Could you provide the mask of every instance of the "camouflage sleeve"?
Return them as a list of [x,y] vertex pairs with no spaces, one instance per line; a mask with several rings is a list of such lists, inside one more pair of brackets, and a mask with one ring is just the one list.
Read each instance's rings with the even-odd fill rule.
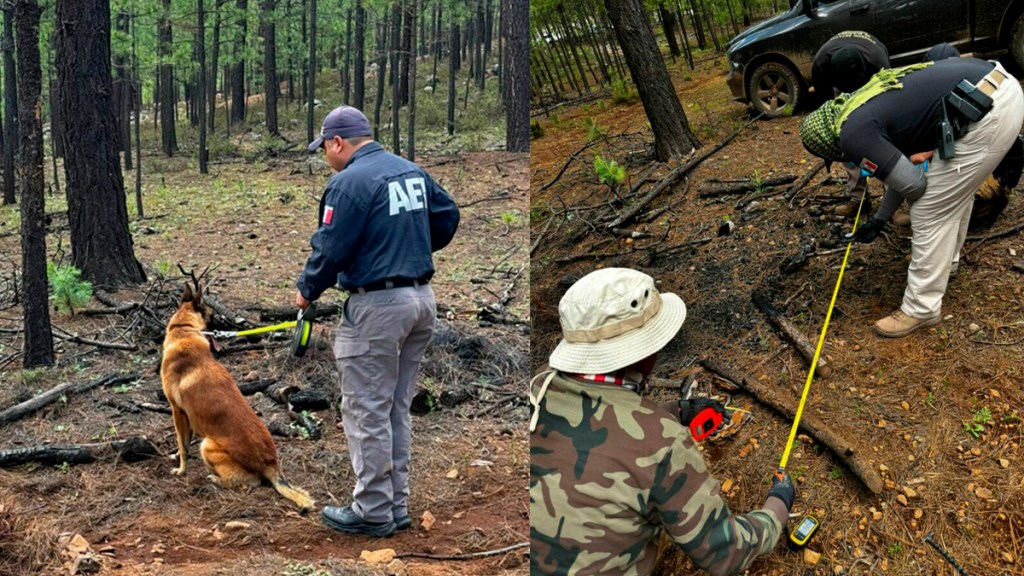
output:
[[721,495],[720,484],[708,471],[702,455],[696,448],[691,436],[677,423],[667,417],[662,420],[665,434],[676,436],[668,452],[660,455],[650,493],[648,508],[675,541],[695,563],[713,575],[738,574],[747,568],[755,558],[770,551],[779,539],[784,521],[788,516],[784,503],[776,498],[769,498],[762,509],[743,514],[732,514]]

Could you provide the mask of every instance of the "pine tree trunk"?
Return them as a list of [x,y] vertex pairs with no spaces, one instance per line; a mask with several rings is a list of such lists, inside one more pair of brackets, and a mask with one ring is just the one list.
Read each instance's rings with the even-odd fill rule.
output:
[[45,208],[41,111],[41,74],[39,48],[39,23],[41,10],[36,0],[18,0],[14,8],[18,31],[17,37],[18,71],[17,85],[18,97],[22,105],[19,111],[19,149],[18,166],[21,200],[22,263],[23,269],[22,278],[24,338],[23,368],[49,366],[54,363],[54,349],[48,305],[48,286],[46,268]]
[[[595,32],[595,28],[590,21],[586,14],[580,12],[578,21],[582,23],[582,27],[586,31],[587,37],[592,47],[593,52],[597,61],[603,84],[610,84],[611,80],[609,69],[611,65],[609,60],[605,59],[605,54],[598,42]],[[581,6],[577,5],[577,10],[582,10]]]
[[141,117],[142,99],[141,90],[142,82],[139,70],[139,61],[137,53],[138,26],[137,15],[133,10],[132,19],[132,52],[135,105],[135,144],[137,163],[135,171],[135,194],[137,218],[140,220],[144,218],[144,211],[142,199],[142,193],[141,176],[142,172],[141,139]]
[[402,46],[401,33],[403,25],[403,10],[400,2],[395,1],[393,5],[390,50],[392,56],[391,73],[392,82],[391,113],[391,132],[393,153],[397,155],[401,155],[400,129],[399,125],[400,119],[401,97],[401,80],[395,76],[399,73],[401,59],[399,52]]
[[351,40],[352,10],[350,7],[346,12],[345,43],[342,77],[343,95],[342,104],[348,104],[351,102],[351,69],[350,65],[351,61]]
[[442,10],[440,3],[436,6],[434,27],[435,29],[433,40],[434,44],[432,49],[433,55],[433,70],[430,78],[431,96],[436,95],[437,83],[438,64],[442,55],[441,44],[442,44],[440,36],[442,32],[441,12]]
[[506,13],[508,22],[505,27],[507,31],[506,54],[504,65],[506,125],[507,132],[506,149],[511,152],[528,152],[530,147],[529,138],[529,107],[530,93],[529,60],[529,0],[506,0]]
[[12,204],[16,203],[15,156],[15,151],[19,143],[17,120],[18,116],[16,71],[14,54],[15,50],[13,31],[13,6],[4,1],[3,16],[3,38],[2,42],[4,69],[4,128],[3,173],[3,204]]
[[699,50],[703,50],[706,49],[707,43],[703,28],[700,23],[700,9],[699,11],[697,0],[689,0],[691,21],[695,31]]
[[77,0],[58,3],[56,13],[57,43],[57,70],[62,93],[60,104],[64,120],[65,166],[73,264],[82,271],[82,277],[98,286],[122,286],[145,282],[145,275],[133,252],[132,239],[129,232],[123,180],[118,161],[110,64],[110,0]]
[[662,24],[664,34],[670,49],[670,52],[673,57],[677,57],[681,55],[680,49],[674,33],[675,23],[675,18],[671,11],[667,10],[663,2],[658,5],[658,10]]
[[658,160],[663,162],[688,153],[701,145],[691,131],[657,46],[643,7],[640,0],[605,0],[606,7],[641,99],[655,138],[655,151]]
[[364,56],[366,19],[365,10],[361,0],[356,0],[355,5],[355,45],[353,51],[354,64],[353,71],[353,106],[362,111],[365,106],[365,54]]
[[[562,38],[561,43],[568,43],[570,49],[580,75],[584,89],[589,94],[590,88],[589,82],[578,52],[576,48],[575,35],[569,27],[564,12],[564,10],[560,4],[557,9],[562,27]],[[646,14],[645,16],[645,24],[646,22]]]
[[493,9],[492,0],[486,0],[483,10],[484,21],[483,22],[483,59],[486,69],[486,63],[489,59],[492,51],[492,39],[494,22],[493,21]]
[[[114,101],[117,113],[116,115],[119,144],[124,154],[124,170],[132,170],[132,164],[130,113],[133,100],[130,76],[128,70],[127,55],[118,53],[114,58],[114,63],[116,78],[114,82]],[[128,13],[122,11],[117,14],[116,21],[116,27],[118,31],[128,37],[129,27]]]
[[[408,127],[407,150],[407,157],[410,161],[415,162],[415,127],[416,105],[416,77],[417,59],[414,54],[410,59],[409,70],[409,74],[407,82],[408,100]],[[410,4],[408,10],[413,19],[413,25],[409,28],[410,33],[414,33],[416,29],[415,19],[418,8],[416,0],[410,0]],[[412,38],[411,46],[414,47],[417,45],[415,38]],[[419,32],[423,32],[422,25]]]
[[680,41],[690,70],[694,70],[694,61],[687,34],[686,29],[685,19],[682,14],[681,0],[676,0],[676,18],[680,28]]
[[455,129],[455,104],[457,99],[455,78],[457,69],[457,58],[459,47],[458,26],[455,18],[453,14],[449,16],[450,24],[449,47],[448,99],[447,104],[447,132],[449,136],[454,135]]
[[246,113],[245,48],[247,28],[247,16],[248,0],[237,0],[236,6],[240,13],[236,22],[236,32],[234,46],[234,56],[235,62],[232,68],[232,98],[230,118],[232,122],[244,123]]
[[280,136],[277,109],[280,89],[276,69],[276,25],[273,19],[273,12],[276,6],[276,0],[263,0],[261,16],[261,33],[264,43],[264,58],[263,65],[266,127],[269,133],[274,136]]
[[[174,82],[173,65],[169,62],[172,52],[173,31],[170,16],[171,0],[163,0],[163,11],[159,26],[158,53],[162,62],[159,67],[160,73],[159,81],[160,107],[161,141],[164,154],[170,158],[177,150],[175,123],[176,98],[174,92]],[[70,88],[62,83],[61,88],[65,91]]]
[[484,17],[483,0],[476,0],[477,7],[476,20],[474,26],[474,41],[473,45],[474,53],[475,70],[478,87],[481,92],[485,89],[486,65],[483,55],[483,38],[486,33],[484,26],[485,21]]
[[211,64],[210,68],[212,76],[209,83],[208,93],[208,114],[209,130],[212,134],[215,129],[215,121],[217,102],[217,84],[219,69],[220,35],[222,9],[224,0],[217,0],[215,4],[215,15],[213,33],[213,39]]
[[207,81],[206,74],[205,45],[205,0],[197,0],[197,16],[196,47],[198,67],[197,82],[195,91],[197,99],[196,105],[199,136],[199,174],[208,174],[206,108]]
[[377,62],[378,67],[377,74],[377,88],[376,97],[374,105],[374,139],[380,141],[380,115],[384,96],[385,80],[387,72],[388,53],[387,53],[388,19],[385,10],[385,15],[378,24],[377,37],[377,51],[378,55]]
[[316,44],[316,40],[317,0],[310,0],[310,22],[309,45],[308,70],[307,111],[307,142],[312,142],[314,139],[314,113],[315,77],[317,65]]
[[399,85],[399,99],[400,105],[407,105],[409,102],[409,77],[410,62],[415,56],[413,52],[415,45],[413,41],[413,35],[415,23],[415,15],[408,0],[402,10],[402,44],[400,56]]

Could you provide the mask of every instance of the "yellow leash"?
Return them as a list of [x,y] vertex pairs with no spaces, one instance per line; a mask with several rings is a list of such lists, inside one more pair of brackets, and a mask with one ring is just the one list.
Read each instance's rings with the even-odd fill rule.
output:
[[[795,439],[817,363],[819,359],[832,313],[837,297],[850,251],[855,240],[851,237],[846,249],[838,277],[821,331],[803,390],[780,464],[776,475],[781,479],[784,475],[785,470]],[[852,232],[856,232],[864,199],[867,195],[867,177],[865,176],[865,186],[853,226]]]
[[269,326],[256,328],[242,331],[215,331],[207,333],[217,338],[226,338],[241,337],[275,331],[293,328],[297,325],[297,321],[293,320]]

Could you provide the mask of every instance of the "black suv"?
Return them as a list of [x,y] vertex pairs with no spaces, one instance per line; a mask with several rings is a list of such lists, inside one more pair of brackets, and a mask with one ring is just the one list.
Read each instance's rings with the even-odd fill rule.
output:
[[796,3],[786,12],[754,25],[731,40],[726,49],[729,69],[727,81],[735,100],[751,103],[755,110],[771,117],[791,113],[808,94],[812,60],[818,48],[837,33],[846,30],[863,30],[877,37],[887,47],[892,65],[902,65],[922,60],[923,53],[936,44],[949,41],[963,53],[991,55],[1008,52],[1019,66],[1024,67],[1024,0],[792,0]]

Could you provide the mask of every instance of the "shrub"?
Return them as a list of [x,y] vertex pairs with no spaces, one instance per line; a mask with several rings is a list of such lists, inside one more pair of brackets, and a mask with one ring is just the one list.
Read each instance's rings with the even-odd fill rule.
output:
[[624,167],[618,165],[616,161],[612,160],[606,161],[596,154],[594,165],[595,171],[600,181],[605,184],[613,188],[624,181],[625,177],[625,171]]
[[50,297],[55,307],[58,312],[74,314],[74,309],[83,307],[92,298],[92,283],[80,279],[81,271],[73,266],[56,265],[49,261],[46,268],[51,292]]
[[615,104],[630,102],[638,96],[637,90],[625,79],[614,76],[612,79],[612,88],[613,100]]

